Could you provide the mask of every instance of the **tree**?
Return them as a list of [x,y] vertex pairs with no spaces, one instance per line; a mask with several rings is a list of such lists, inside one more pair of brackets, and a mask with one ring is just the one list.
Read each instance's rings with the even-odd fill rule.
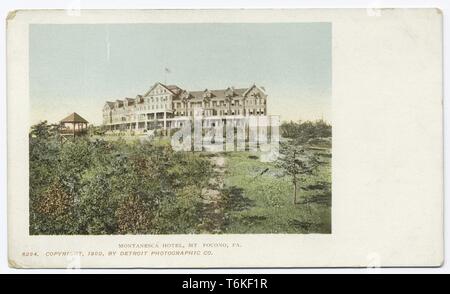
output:
[[297,205],[297,188],[300,182],[305,175],[312,174],[315,169],[318,166],[319,162],[314,154],[301,146],[293,144],[290,142],[282,143],[280,147],[280,156],[277,162],[277,166],[283,170],[285,174],[291,177],[291,180],[294,187],[293,192],[293,203]]
[[311,140],[323,138],[331,138],[332,132],[331,125],[322,120],[312,122],[310,121],[300,122],[302,121],[296,122],[291,121],[289,122],[283,122],[280,128],[281,135],[285,138],[289,138],[294,140],[296,144],[303,144],[310,143]]
[[39,123],[32,126],[31,129],[30,134],[29,134],[31,138],[36,138],[45,140],[50,138],[56,136],[58,131],[58,125],[54,124],[48,124],[47,121],[43,121]]

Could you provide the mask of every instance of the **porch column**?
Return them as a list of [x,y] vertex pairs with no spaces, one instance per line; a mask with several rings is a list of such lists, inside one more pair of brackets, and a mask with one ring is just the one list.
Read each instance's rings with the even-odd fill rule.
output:
[[163,121],[163,130],[166,131],[166,113],[164,110]]

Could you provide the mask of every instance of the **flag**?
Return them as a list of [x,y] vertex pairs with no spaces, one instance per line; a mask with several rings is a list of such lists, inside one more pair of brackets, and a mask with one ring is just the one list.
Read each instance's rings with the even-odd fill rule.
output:
[[166,67],[165,70],[166,73],[171,73],[170,69]]

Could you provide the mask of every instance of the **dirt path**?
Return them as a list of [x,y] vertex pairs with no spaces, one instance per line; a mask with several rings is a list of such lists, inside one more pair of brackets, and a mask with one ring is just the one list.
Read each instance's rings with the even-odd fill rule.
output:
[[220,204],[221,196],[221,192],[220,192],[224,185],[225,162],[226,161],[223,155],[216,154],[210,158],[210,159],[214,166],[213,170],[215,175],[211,178],[209,187],[203,191],[205,207],[204,215],[205,217],[204,221],[203,226],[205,230],[211,233],[221,233],[224,221],[224,213],[223,208]]

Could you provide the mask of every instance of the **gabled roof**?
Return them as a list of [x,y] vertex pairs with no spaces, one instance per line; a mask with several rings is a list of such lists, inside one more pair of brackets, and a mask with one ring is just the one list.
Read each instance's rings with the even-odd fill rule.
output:
[[254,84],[248,88],[243,94],[243,96],[246,96],[248,93],[249,92],[254,88],[256,88],[261,92],[265,94],[265,90],[264,87],[259,87]]
[[188,99],[194,98],[193,97],[190,92],[186,90],[182,90],[179,96],[178,97],[183,100]]
[[62,120],[61,119],[61,123],[88,123],[88,121],[81,117],[81,116],[74,112]]
[[135,104],[135,100],[132,98],[125,97],[124,102],[126,105],[131,106]]
[[208,98],[208,99],[213,97],[213,96],[212,92],[208,89],[205,89],[203,92],[203,96],[204,98]]
[[105,106],[107,105],[111,110],[114,106],[114,102],[106,101],[106,105]]
[[180,89],[178,86],[174,85],[170,85],[168,86],[163,84],[159,82],[156,82],[144,95],[144,96],[148,96],[151,91],[159,85],[161,86],[173,94],[178,94]]
[[137,95],[135,99],[134,100],[133,99],[134,103],[139,103],[137,104],[142,103],[144,102],[144,99],[142,95]]
[[180,88],[176,85],[167,85],[166,88],[168,88],[171,92],[175,94],[178,94],[183,90]]

